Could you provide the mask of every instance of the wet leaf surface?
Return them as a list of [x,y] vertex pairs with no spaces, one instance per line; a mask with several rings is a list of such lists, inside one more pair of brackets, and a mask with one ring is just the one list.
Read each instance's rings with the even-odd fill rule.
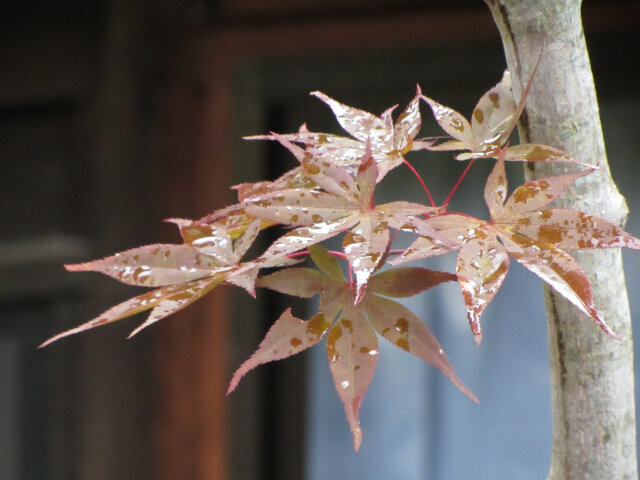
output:
[[[294,226],[303,225],[284,235],[270,246],[257,262],[289,255],[344,232],[343,249],[356,278],[356,302],[360,301],[372,272],[378,267],[390,241],[389,226],[400,230],[438,234],[424,223],[421,216],[435,210],[416,203],[399,201],[373,206],[372,199],[378,169],[372,157],[370,148],[366,147],[364,155],[354,177],[345,168],[334,165],[329,168],[322,167],[312,168],[317,163],[312,163],[299,151],[300,158],[310,163],[304,165],[305,171],[311,171],[310,176],[333,192],[300,189],[276,191],[247,199],[247,212],[255,217]],[[292,146],[293,151],[297,151],[298,147]]]
[[201,297],[217,286],[224,280],[223,275],[178,285],[172,285],[154,290],[127,300],[109,309],[97,317],[79,326],[61,333],[45,341],[40,347],[44,347],[62,338],[117,321],[147,310],[153,309],[146,321],[133,331],[130,336],[134,335],[144,328],[167,316],[180,310]]
[[429,237],[420,237],[399,257],[391,261],[392,265],[458,250],[457,273],[472,330],[477,342],[481,341],[480,315],[498,291],[507,273],[510,256],[537,275],[592,319],[608,334],[615,337],[614,333],[597,311],[588,279],[579,264],[563,249],[608,248],[624,247],[640,250],[640,240],[604,219],[573,210],[545,208],[579,178],[593,171],[588,170],[528,182],[514,190],[510,197],[505,199],[508,185],[504,166],[505,153],[504,149],[485,183],[485,199],[491,214],[491,221],[485,221],[459,214],[449,214],[432,217],[424,221],[455,245],[451,247]]
[[313,157],[321,158],[331,164],[345,167],[353,173],[357,169],[369,142],[372,157],[377,166],[377,182],[381,181],[388,172],[403,163],[404,156],[408,151],[425,149],[431,142],[414,140],[421,127],[420,103],[421,93],[419,87],[415,96],[394,122],[392,116],[395,107],[389,109],[378,116],[357,108],[348,106],[320,92],[311,93],[328,105],[331,109],[342,128],[354,138],[322,133],[309,132],[305,124],[297,133],[280,135],[276,134],[248,137],[250,139],[284,140],[305,145],[307,151]]
[[[327,358],[336,389],[343,405],[357,451],[363,438],[358,414],[377,365],[379,336],[429,363],[444,373],[464,394],[478,401],[458,378],[437,340],[421,320],[392,298],[410,297],[446,281],[458,280],[471,329],[478,343],[482,340],[481,316],[506,279],[511,257],[529,269],[596,322],[609,335],[616,336],[597,311],[587,275],[566,250],[625,247],[640,250],[640,240],[604,219],[585,212],[552,208],[549,204],[595,167],[583,163],[570,154],[552,146],[535,144],[505,145],[523,109],[531,79],[517,105],[512,97],[510,72],[506,71],[501,81],[481,97],[468,120],[456,111],[422,94],[419,87],[410,103],[394,118],[395,106],[378,115],[344,104],[320,92],[312,93],[329,107],[348,136],[311,132],[303,124],[297,133],[264,135],[249,138],[276,140],[297,159],[298,165],[275,180],[235,185],[238,202],[196,220],[170,219],[179,229],[184,243],[149,245],[128,250],[100,260],[66,266],[69,271],[98,271],[127,284],[157,288],[118,304],[92,320],[47,340],[42,347],[62,338],[148,310],[150,315],[131,335],[191,304],[222,283],[238,286],[255,296],[256,285],[303,298],[319,295],[318,312],[307,320],[294,317],[289,308],[277,319],[253,355],[234,374],[228,389],[233,392],[241,378],[256,366],[296,354],[326,338]],[[402,200],[376,205],[373,197],[376,186],[390,170],[406,162],[404,156],[410,152],[421,149],[458,151],[457,160],[471,160],[442,205],[437,206],[419,172],[408,163],[429,198],[431,206]],[[447,205],[476,158],[498,158],[485,184],[484,199],[490,213],[490,220],[477,219],[462,212],[447,212]],[[561,161],[581,169],[573,173],[526,182],[509,194],[504,161],[540,162]],[[417,267],[403,267],[380,271],[389,257],[392,265],[457,251],[456,275]],[[417,138],[421,125],[420,104],[423,99],[429,106],[448,139]],[[278,224],[290,229],[255,258],[245,259],[261,230]],[[396,230],[418,236],[402,254],[391,249]],[[286,268],[258,279],[261,269],[271,267],[290,267],[308,254],[318,268]],[[316,244],[343,234],[342,252],[331,252]],[[346,281],[336,255],[348,261]]]
[[448,151],[467,150],[468,152],[457,154],[455,158],[461,160],[490,157],[497,158],[500,152],[505,151],[505,161],[548,162],[557,161],[578,164],[592,169],[597,167],[585,163],[566,152],[551,146],[531,143],[512,146],[505,146],[522,112],[528,91],[531,86],[532,77],[525,89],[520,103],[516,104],[513,97],[510,71],[505,70],[501,81],[482,96],[472,113],[470,122],[460,113],[424,95],[423,98],[431,108],[434,117],[443,130],[449,135],[450,139],[441,139],[436,143],[428,144],[426,148],[436,151]]
[[[230,391],[234,389],[241,377],[257,365],[294,354],[314,344],[327,333],[327,355],[335,387],[344,405],[347,419],[351,429],[356,450],[360,447],[362,433],[359,422],[360,407],[374,373],[378,355],[377,332],[398,347],[426,361],[442,371],[454,384],[473,400],[478,401],[459,380],[441,347],[426,325],[406,308],[394,301],[380,296],[408,297],[433,287],[443,282],[455,280],[456,275],[414,267],[404,267],[377,273],[370,277],[369,286],[358,301],[358,285],[344,279],[337,260],[322,247],[317,245],[309,249],[312,258],[319,270],[298,267],[285,269],[260,278],[256,285],[291,295],[305,297],[320,295],[319,312],[307,321],[292,318],[288,311],[276,322],[252,357],[239,368],[232,379]],[[323,318],[323,324],[314,323],[310,328],[314,333],[314,337],[305,337],[300,333],[316,318]]]
[[254,241],[260,228],[260,220],[248,223],[235,240],[219,225],[204,225],[188,220],[174,218],[173,223],[177,224],[185,243],[181,245],[151,245],[129,250],[104,259],[86,263],[66,266],[69,271],[94,271],[106,274],[126,283],[142,286],[163,286],[157,289],[132,298],[113,307],[94,319],[53,337],[40,346],[45,346],[61,338],[125,318],[147,310],[152,310],[149,316],[131,335],[165,317],[182,309],[201,297],[223,282],[234,284],[246,289],[249,293],[254,294],[254,283],[260,268],[297,263],[291,259],[274,259],[256,264],[252,262],[239,263],[242,257]]

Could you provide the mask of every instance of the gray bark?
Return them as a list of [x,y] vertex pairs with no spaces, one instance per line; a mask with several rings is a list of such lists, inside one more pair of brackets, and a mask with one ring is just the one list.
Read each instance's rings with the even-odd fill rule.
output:
[[[551,370],[553,425],[553,446],[549,480],[569,480],[637,479],[633,355],[630,314],[620,251],[614,249],[572,252],[587,273],[592,283],[596,306],[605,320],[623,340],[619,341],[607,336],[588,318],[551,289],[545,287]],[[486,0],[502,37],[507,63],[514,77],[514,94],[519,97],[542,52],[541,59],[519,128],[522,141],[546,144],[564,149],[586,162],[600,165],[599,171],[582,179],[558,201],[557,206],[572,208],[601,216],[622,226],[627,216],[626,204],[610,177],[604,145],[594,84],[580,17],[581,0]],[[559,165],[526,165],[527,177],[536,178],[564,173],[568,167]]]

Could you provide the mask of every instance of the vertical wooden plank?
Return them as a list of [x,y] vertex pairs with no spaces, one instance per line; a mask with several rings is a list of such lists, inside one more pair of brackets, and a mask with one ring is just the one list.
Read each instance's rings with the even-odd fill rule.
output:
[[[228,378],[228,318],[230,310],[229,287],[224,286],[211,293],[200,306],[200,319],[202,330],[199,340],[200,365],[198,382],[201,386],[200,407],[204,429],[201,438],[201,456],[202,480],[227,478],[227,416],[226,393]],[[202,86],[203,116],[200,149],[197,153],[198,176],[196,180],[196,205],[198,214],[204,214],[226,205],[229,199],[230,171],[230,127],[231,109],[230,72],[224,57],[216,54],[211,56],[205,55],[202,59]]]
[[[228,380],[228,330],[229,294],[228,287],[222,286],[164,323],[157,331],[157,391],[160,400],[155,413],[156,478],[162,480],[185,478],[192,480],[226,479],[228,470],[226,387]],[[168,92],[163,130],[165,137],[164,151],[169,161],[167,207],[172,214],[197,218],[228,203],[229,171],[228,167],[229,143],[229,83],[224,62],[219,58],[194,55],[190,59],[198,67]],[[192,54],[198,51],[197,41],[188,48]]]

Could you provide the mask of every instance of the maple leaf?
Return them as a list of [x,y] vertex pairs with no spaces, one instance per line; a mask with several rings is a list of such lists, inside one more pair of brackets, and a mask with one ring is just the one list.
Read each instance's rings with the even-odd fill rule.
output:
[[[235,237],[242,233],[247,226],[257,219],[246,212],[247,199],[253,197],[271,192],[285,189],[302,188],[307,188],[312,189],[317,187],[304,173],[303,167],[299,166],[285,173],[280,177],[273,181],[265,181],[250,183],[243,183],[230,187],[237,191],[238,199],[239,203],[219,209],[199,219],[196,223],[201,224],[216,224],[227,230],[232,237]],[[274,222],[262,220],[261,225],[261,229],[274,225]]]
[[352,174],[357,169],[368,143],[378,168],[376,181],[379,182],[389,171],[403,163],[405,154],[411,151],[424,149],[432,143],[414,139],[420,130],[421,122],[419,107],[421,93],[419,85],[415,96],[394,122],[392,116],[395,106],[388,109],[379,116],[341,103],[318,91],[311,94],[328,104],[342,128],[354,138],[322,133],[310,132],[304,124],[297,133],[279,135],[275,134],[246,137],[246,139],[260,139],[279,140],[284,139],[288,141],[305,144],[310,154],[337,165],[350,168]]
[[440,345],[427,326],[406,307],[385,297],[408,297],[447,281],[456,280],[456,275],[415,267],[403,267],[384,271],[373,276],[366,293],[358,304],[353,301],[357,295],[355,285],[347,282],[336,259],[323,247],[316,245],[309,248],[310,255],[319,270],[308,268],[288,268],[258,279],[258,286],[272,289],[282,293],[307,298],[320,294],[318,312],[306,321],[292,316],[290,309],[286,310],[270,329],[254,354],[234,373],[227,392],[233,391],[243,376],[258,365],[288,357],[316,344],[327,334],[327,355],[336,390],[345,408],[346,416],[352,432],[355,450],[359,449],[362,439],[359,417],[360,407],[374,373],[378,355],[378,334],[396,346],[422,359],[439,369],[467,396],[477,402],[476,398],[460,381]]
[[343,241],[343,248],[356,276],[357,293],[355,299],[357,303],[362,298],[368,279],[379,264],[390,240],[389,228],[435,236],[439,235],[419,216],[435,211],[435,207],[429,207],[411,202],[399,201],[373,206],[373,193],[378,170],[370,149],[366,149],[354,177],[346,168],[312,155],[283,138],[277,138],[298,157],[307,176],[323,190],[299,188],[274,191],[246,199],[246,211],[251,215],[268,221],[300,227],[289,232],[274,242],[256,262],[267,261],[296,252],[348,230]]
[[[249,183],[243,183],[230,187],[237,191],[238,199],[238,203],[217,210],[201,218],[194,223],[206,225],[213,224],[217,225],[227,231],[230,236],[234,238],[241,234],[256,218],[247,213],[246,208],[247,204],[245,200],[248,198],[278,190],[296,188],[315,188],[316,186],[309,178],[305,176],[302,167],[298,167],[284,173],[281,177],[273,181],[264,181]],[[274,222],[262,220],[260,227],[262,229],[274,225]]]
[[150,291],[125,301],[107,310],[97,317],[85,323],[56,335],[41,344],[40,349],[62,338],[117,321],[147,310],[152,309],[150,315],[141,325],[131,332],[130,337],[134,335],[144,328],[184,308],[210,291],[225,280],[222,275],[175,285],[171,285]]
[[477,342],[481,341],[480,315],[499,289],[507,273],[510,256],[537,275],[597,323],[606,332],[615,338],[614,333],[596,310],[589,281],[577,261],[567,253],[565,249],[606,248],[625,247],[640,250],[640,241],[605,219],[575,210],[544,208],[577,179],[592,172],[590,170],[531,181],[519,187],[506,200],[507,182],[503,155],[502,153],[487,180],[484,196],[491,215],[491,221],[486,221],[456,213],[440,215],[424,220],[456,246],[452,248],[428,237],[420,237],[398,258],[391,260],[392,264],[438,255],[459,249],[456,268],[471,327]]
[[[338,176],[345,173],[355,176],[367,149],[377,165],[376,176],[371,182],[379,182],[389,170],[401,164],[404,160],[403,156],[407,151],[423,149],[432,142],[414,140],[420,128],[421,122],[419,107],[421,92],[418,86],[416,95],[403,111],[394,124],[392,117],[393,107],[387,110],[379,117],[364,111],[342,104],[320,92],[312,92],[331,107],[343,128],[354,136],[355,139],[322,133],[310,133],[304,124],[297,134],[275,134],[247,137],[245,139],[265,139],[276,140],[292,152],[302,165],[287,172],[274,181],[265,181],[239,184],[233,187],[238,193],[239,203],[216,211],[202,218],[197,222],[206,224],[217,223],[227,228],[232,235],[238,235],[254,218],[247,209],[247,200],[254,197],[284,190],[299,189],[314,189],[318,187],[307,173],[304,163],[308,165],[313,158],[321,158],[325,169],[330,169],[332,163],[339,166],[342,171]],[[262,229],[279,222],[263,219]],[[290,142],[302,143],[306,145],[306,150],[297,147]]]
[[103,259],[85,263],[65,266],[70,271],[98,271],[127,284],[148,287],[161,287],[125,301],[111,308],[92,320],[55,336],[43,343],[43,347],[61,338],[113,322],[147,310],[152,309],[148,319],[132,332],[130,337],[155,322],[186,307],[223,282],[243,287],[253,295],[253,284],[259,268],[295,262],[295,260],[280,259],[255,265],[251,262],[241,264],[240,260],[254,241],[260,228],[260,221],[255,221],[247,226],[235,240],[219,225],[201,225],[188,220],[174,219],[170,221],[178,225],[185,243],[149,245],[125,251]]
[[[224,229],[231,238],[236,238],[242,234],[248,226],[257,219],[246,212],[246,204],[243,202],[240,203],[228,206],[217,210],[199,219],[193,223],[201,225],[213,225]],[[259,228],[263,229],[273,225],[275,223],[262,220]]]
[[241,202],[250,197],[276,190],[295,188],[312,188],[316,186],[309,178],[304,175],[304,171],[300,166],[286,172],[277,179],[273,181],[264,181],[252,183],[243,183],[230,187],[238,192],[238,200]]
[[524,106],[524,102],[531,84],[531,79],[523,92],[521,102],[517,106],[513,97],[510,71],[505,70],[501,81],[482,96],[473,110],[470,122],[462,115],[450,107],[445,106],[426,96],[421,96],[430,106],[437,122],[452,139],[439,143],[427,145],[428,150],[469,150],[469,152],[456,155],[455,159],[462,160],[485,157],[497,157],[500,151],[504,151],[505,161],[518,161],[541,162],[559,161],[577,164],[591,168],[595,167],[581,162],[571,155],[557,148],[546,145],[529,143],[503,148],[515,126]]

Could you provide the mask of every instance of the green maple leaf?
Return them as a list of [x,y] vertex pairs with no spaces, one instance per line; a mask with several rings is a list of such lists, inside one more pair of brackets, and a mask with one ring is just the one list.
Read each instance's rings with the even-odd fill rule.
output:
[[360,407],[374,373],[378,356],[378,335],[400,348],[422,359],[439,369],[465,394],[477,402],[476,398],[460,381],[440,345],[427,326],[406,307],[386,297],[409,297],[444,282],[457,279],[453,274],[414,267],[406,267],[387,270],[370,277],[368,289],[359,303],[354,302],[357,292],[355,285],[345,280],[337,260],[323,247],[317,245],[309,248],[310,255],[319,270],[308,268],[288,268],[258,279],[257,285],[291,295],[307,298],[320,294],[318,313],[307,320],[295,318],[288,308],[270,329],[256,351],[234,374],[229,386],[228,393],[234,390],[242,377],[258,365],[288,357],[314,345],[327,335],[327,355],[336,390],[343,403],[356,450],[360,447],[362,436],[359,420]]

